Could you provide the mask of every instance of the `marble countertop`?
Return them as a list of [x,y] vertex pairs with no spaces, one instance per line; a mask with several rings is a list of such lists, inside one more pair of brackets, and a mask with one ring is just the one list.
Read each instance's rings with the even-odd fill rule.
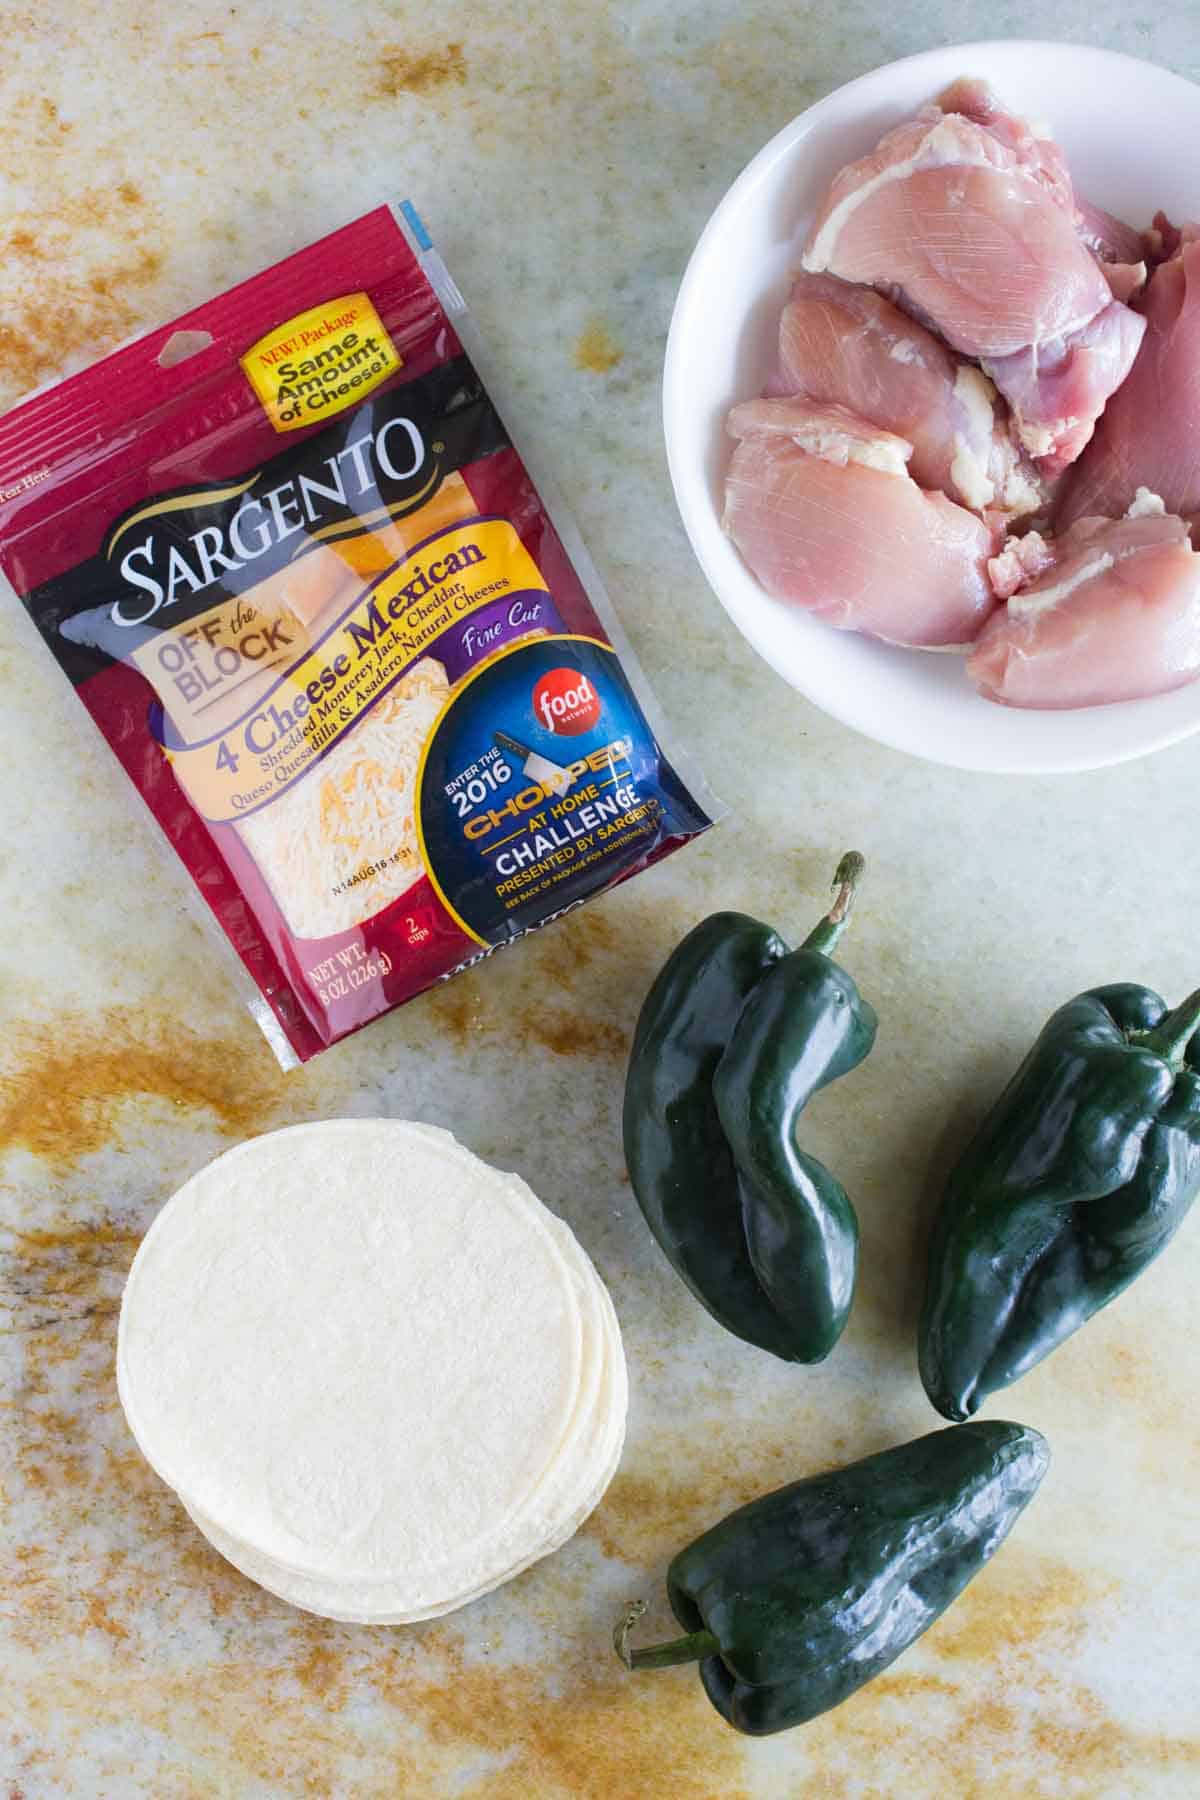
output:
[[[647,1630],[668,1624],[661,1581],[670,1553],[734,1505],[785,1480],[934,1428],[913,1364],[921,1239],[937,1172],[1057,1001],[1100,980],[1143,979],[1175,999],[1195,985],[1200,738],[1143,763],[1083,777],[1014,781],[928,767],[867,744],[808,707],[757,661],[706,590],[671,503],[657,420],[660,363],[673,293],[696,232],[734,174],[773,131],[827,89],[881,62],[944,41],[1057,30],[1200,73],[1200,30],[1190,9],[904,0],[897,6],[590,0],[569,13],[549,5],[271,0],[254,7],[5,7],[0,402],[183,309],[398,190],[414,196],[477,312],[533,449],[553,463],[660,698],[731,813],[687,853],[283,1077],[184,904],[185,883],[23,618],[0,607],[0,1792],[8,1800],[362,1797],[413,1800],[820,1800],[1192,1796],[1200,1790],[1200,1473],[1195,1316],[1200,1230],[1194,1221],[1139,1285],[994,1407],[1046,1431],[1056,1456],[1043,1490],[1001,1555],[904,1661],[832,1715],[772,1741],[742,1741],[710,1711],[690,1670],[629,1678],[608,1647],[613,1618],[630,1596],[652,1601]],[[516,1169],[572,1224],[613,1290],[633,1377],[628,1450],[608,1497],[572,1544],[498,1593],[446,1620],[402,1631],[336,1626],[288,1609],[226,1567],[142,1461],[123,1426],[111,1370],[119,1292],[135,1246],[167,1193],[228,1142],[285,1121],[388,1112],[446,1124],[484,1157]],[[872,865],[845,959],[883,1019],[874,1056],[814,1106],[809,1142],[834,1162],[859,1206],[864,1242],[860,1298],[842,1345],[819,1371],[788,1369],[725,1335],[689,1297],[651,1243],[623,1175],[618,1125],[622,1064],[641,992],[678,935],[708,909],[734,905],[794,928],[811,920],[839,850],[855,843]]]

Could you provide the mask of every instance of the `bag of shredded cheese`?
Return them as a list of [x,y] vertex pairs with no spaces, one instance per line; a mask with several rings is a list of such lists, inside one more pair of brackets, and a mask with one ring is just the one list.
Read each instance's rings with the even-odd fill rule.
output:
[[479,375],[476,337],[463,301],[411,205],[381,208],[27,401],[0,420],[0,564],[64,672],[172,844],[250,979],[249,1002],[284,1065],[302,1061],[425,988],[649,864],[707,827],[713,809],[694,778],[686,786],[649,726],[642,687],[575,529],[532,479]]

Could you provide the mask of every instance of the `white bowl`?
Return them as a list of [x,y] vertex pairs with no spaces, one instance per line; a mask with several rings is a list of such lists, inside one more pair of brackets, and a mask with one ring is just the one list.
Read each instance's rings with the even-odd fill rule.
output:
[[1021,711],[986,702],[974,692],[958,656],[904,651],[826,625],[765,595],[720,527],[723,482],[730,450],[723,423],[731,404],[760,392],[772,364],[777,323],[805,227],[835,172],[961,74],[988,78],[1008,107],[1033,119],[1049,121],[1067,156],[1079,192],[1140,227],[1161,207],[1176,220],[1200,216],[1200,170],[1193,150],[1200,121],[1200,88],[1173,73],[1124,55],[1075,45],[1012,41],[960,45],[916,55],[868,74],[825,97],[773,138],[736,180],[711,218],[687,267],[674,309],[664,374],[664,425],[676,498],[693,547],[715,592],[742,633],[776,671],[828,714],[885,744],[937,762],[981,771],[1039,773],[1088,769],[1127,760],[1179,741],[1200,728],[1200,683],[1154,699],[1067,712]]

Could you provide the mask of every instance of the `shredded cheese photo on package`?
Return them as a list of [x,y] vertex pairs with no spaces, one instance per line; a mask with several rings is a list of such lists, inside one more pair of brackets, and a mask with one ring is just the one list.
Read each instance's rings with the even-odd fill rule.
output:
[[479,371],[481,353],[468,309],[412,206],[382,207],[80,373],[44,389],[0,419],[0,568],[171,844],[235,954],[250,1005],[284,1065],[304,1060],[429,986],[654,862],[708,827],[715,811],[699,780],[666,755],[648,716],[653,707],[573,524],[518,452]]

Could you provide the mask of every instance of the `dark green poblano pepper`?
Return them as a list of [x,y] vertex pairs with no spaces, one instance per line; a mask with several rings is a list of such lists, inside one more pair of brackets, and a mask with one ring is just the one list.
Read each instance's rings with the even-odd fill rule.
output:
[[626,1640],[644,1605],[631,1606],[613,1637],[625,1666],[638,1671],[698,1660],[704,1690],[721,1715],[743,1733],[762,1735],[799,1725],[838,1705],[893,1662],[943,1612],[997,1549],[1036,1490],[1049,1463],[1049,1448],[1039,1433],[1017,1424],[981,1421],[934,1433],[832,1472],[801,1480],[738,1509],[677,1555],[667,1570],[668,1599],[685,1637],[631,1652]]
[[624,1108],[625,1155],[634,1193],[659,1244],[696,1297],[730,1332],[784,1359],[809,1363],[825,1358],[844,1328],[857,1276],[858,1226],[853,1207],[837,1178],[795,1141],[798,1117],[812,1093],[855,1067],[869,1053],[876,1033],[876,1014],[830,954],[847,925],[863,858],[849,852],[837,867],[835,904],[798,950],[792,951],[770,927],[739,913],[718,913],[703,921],[682,941],[657,977],[641,1010],[627,1077]]
[[919,1334],[919,1368],[927,1394],[942,1415],[958,1420],[973,1414],[989,1393],[1016,1381],[1133,1281],[1178,1230],[1200,1187],[1200,1084],[1194,1035],[1200,1027],[1200,991],[1171,1012],[1156,992],[1125,983],[1085,992],[1057,1010],[949,1177],[931,1240],[927,1286]]

